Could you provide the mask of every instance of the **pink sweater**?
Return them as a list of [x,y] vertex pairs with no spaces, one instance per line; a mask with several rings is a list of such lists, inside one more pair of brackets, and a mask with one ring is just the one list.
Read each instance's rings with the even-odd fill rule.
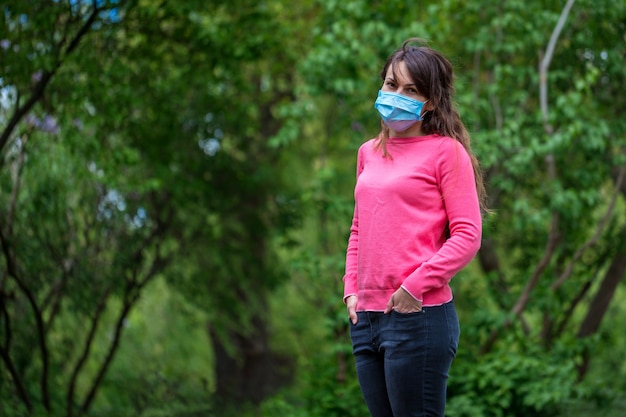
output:
[[357,311],[384,311],[392,294],[401,286],[425,306],[440,305],[453,299],[449,282],[453,276],[470,262],[480,248],[481,232],[481,217],[472,166],[468,154],[459,142],[449,137],[431,135],[422,137],[390,138],[386,146],[392,158],[383,158],[382,153],[374,150],[374,139],[364,143],[359,149],[357,163],[357,180],[355,190],[355,209],[348,242],[344,280],[344,299],[350,295],[358,295]]

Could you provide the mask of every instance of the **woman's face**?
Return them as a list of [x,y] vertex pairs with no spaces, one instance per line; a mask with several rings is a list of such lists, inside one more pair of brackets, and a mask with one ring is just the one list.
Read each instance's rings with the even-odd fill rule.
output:
[[392,63],[387,70],[386,76],[382,87],[382,91],[391,92],[403,95],[422,102],[427,101],[427,98],[420,94],[411,78],[403,60],[397,63],[396,75],[394,77],[394,68]]
[[[402,61],[397,63],[396,76],[394,72],[393,64],[388,67],[381,91],[390,92],[403,95],[408,97],[425,103],[423,110],[426,111],[432,110],[432,106],[427,100],[417,89],[414,82],[411,78],[404,62]],[[401,132],[396,132],[390,129],[390,136],[397,137],[411,137],[423,135],[421,129],[422,121],[418,121],[406,130]]]

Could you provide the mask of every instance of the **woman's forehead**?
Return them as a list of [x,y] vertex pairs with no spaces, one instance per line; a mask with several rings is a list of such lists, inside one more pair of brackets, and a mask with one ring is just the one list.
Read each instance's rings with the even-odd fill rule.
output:
[[410,74],[404,61],[399,61],[390,64],[387,70],[386,78],[393,78],[396,82],[404,84],[412,84],[413,82],[412,78]]

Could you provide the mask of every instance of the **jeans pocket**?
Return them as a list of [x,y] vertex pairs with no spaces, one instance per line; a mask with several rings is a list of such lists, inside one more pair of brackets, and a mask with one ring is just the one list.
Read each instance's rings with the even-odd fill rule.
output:
[[410,343],[419,339],[423,339],[426,334],[426,318],[422,311],[407,313],[403,313],[392,311],[389,326],[389,340],[393,340],[396,342]]

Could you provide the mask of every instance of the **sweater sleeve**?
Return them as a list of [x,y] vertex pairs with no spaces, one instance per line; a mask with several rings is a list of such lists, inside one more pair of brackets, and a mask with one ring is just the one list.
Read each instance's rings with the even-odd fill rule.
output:
[[448,219],[449,237],[440,248],[431,258],[424,262],[403,281],[402,287],[418,300],[423,300],[423,294],[432,289],[441,287],[449,283],[453,276],[470,263],[478,251],[481,243],[482,225],[480,209],[477,195],[474,172],[469,155],[458,141],[450,140],[442,149],[435,167],[436,177]]
[[[343,278],[344,286],[344,294],[343,299],[345,303],[347,296],[356,295],[358,291],[357,278],[358,248],[358,208],[355,200],[353,219],[351,225],[346,254],[346,258],[345,273]],[[362,147],[358,151],[356,174],[357,182],[359,176],[362,171]]]

